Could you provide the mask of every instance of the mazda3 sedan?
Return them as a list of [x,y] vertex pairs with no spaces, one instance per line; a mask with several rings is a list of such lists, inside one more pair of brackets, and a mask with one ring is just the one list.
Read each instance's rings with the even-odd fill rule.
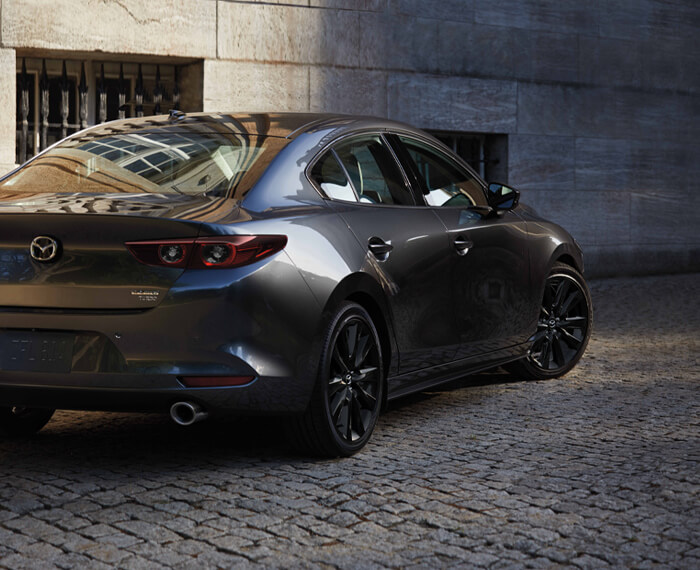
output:
[[387,401],[474,372],[506,364],[522,379],[548,379],[565,374],[580,360],[592,331],[592,307],[579,246],[567,232],[519,203],[519,191],[501,183],[486,184],[470,167],[430,135],[407,125],[375,118],[312,114],[172,114],[116,121],[75,133],[0,180],[0,429],[6,436],[31,434],[44,427],[55,409],[169,412],[176,423],[186,426],[210,416],[269,414],[289,416],[291,440],[309,453],[346,457],[365,446]]

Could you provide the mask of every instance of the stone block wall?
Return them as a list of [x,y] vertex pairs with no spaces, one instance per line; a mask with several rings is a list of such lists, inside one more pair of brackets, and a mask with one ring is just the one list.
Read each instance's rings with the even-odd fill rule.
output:
[[15,121],[16,89],[15,77],[16,57],[14,49],[0,49],[0,172],[6,171],[14,167],[15,153],[15,136],[16,126]]
[[[185,79],[202,92],[186,94],[191,110],[280,110],[364,113],[403,120],[431,130],[507,134],[508,181],[523,191],[523,201],[568,228],[585,248],[588,273],[598,275],[700,270],[700,187],[700,41],[700,4],[694,0],[291,0],[258,2],[229,0],[122,0],[115,2],[56,0],[49,12],[43,0],[0,0],[0,104],[14,111],[13,54],[48,58],[53,53],[99,58],[102,53],[177,58],[186,65]],[[14,141],[14,119],[0,119],[0,162],[11,160]]]
[[160,0],[156,2],[144,0],[99,1],[89,0],[2,0],[1,23],[0,27],[3,47],[12,47],[36,53],[48,54],[48,50],[58,50],[66,52],[133,54],[211,58],[216,57],[217,2],[206,0]]

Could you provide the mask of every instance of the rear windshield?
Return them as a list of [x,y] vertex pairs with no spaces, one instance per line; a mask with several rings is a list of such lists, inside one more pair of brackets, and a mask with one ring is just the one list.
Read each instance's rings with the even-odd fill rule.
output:
[[14,192],[91,193],[145,193],[224,196],[229,195],[240,198],[252,187],[275,156],[289,142],[282,138],[207,131],[178,125],[171,127],[143,129],[105,135],[102,129],[99,136],[90,136],[90,131],[79,137],[66,140],[39,157],[1,182],[0,189]]

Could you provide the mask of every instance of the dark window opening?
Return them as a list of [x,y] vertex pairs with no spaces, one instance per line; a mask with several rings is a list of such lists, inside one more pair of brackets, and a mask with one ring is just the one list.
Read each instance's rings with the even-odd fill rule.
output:
[[463,159],[485,180],[489,182],[495,181],[507,184],[508,165],[507,142],[507,135],[503,134],[469,133],[460,133],[444,131],[432,131],[427,131],[449,147],[452,151]]

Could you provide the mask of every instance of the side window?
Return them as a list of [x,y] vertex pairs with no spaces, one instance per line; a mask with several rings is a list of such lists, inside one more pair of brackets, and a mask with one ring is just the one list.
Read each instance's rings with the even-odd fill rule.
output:
[[426,203],[431,206],[486,206],[487,202],[481,184],[467,171],[447,156],[426,144],[403,136],[399,136],[413,161],[417,171],[423,180],[428,192],[425,196]]
[[385,204],[414,205],[413,197],[406,185],[399,167],[391,152],[379,135],[364,135],[342,142],[335,147],[335,152],[348,174],[360,202],[366,203]]
[[357,201],[357,198],[342,168],[338,162],[333,152],[329,151],[315,163],[310,175],[326,195],[330,198],[347,201]]

